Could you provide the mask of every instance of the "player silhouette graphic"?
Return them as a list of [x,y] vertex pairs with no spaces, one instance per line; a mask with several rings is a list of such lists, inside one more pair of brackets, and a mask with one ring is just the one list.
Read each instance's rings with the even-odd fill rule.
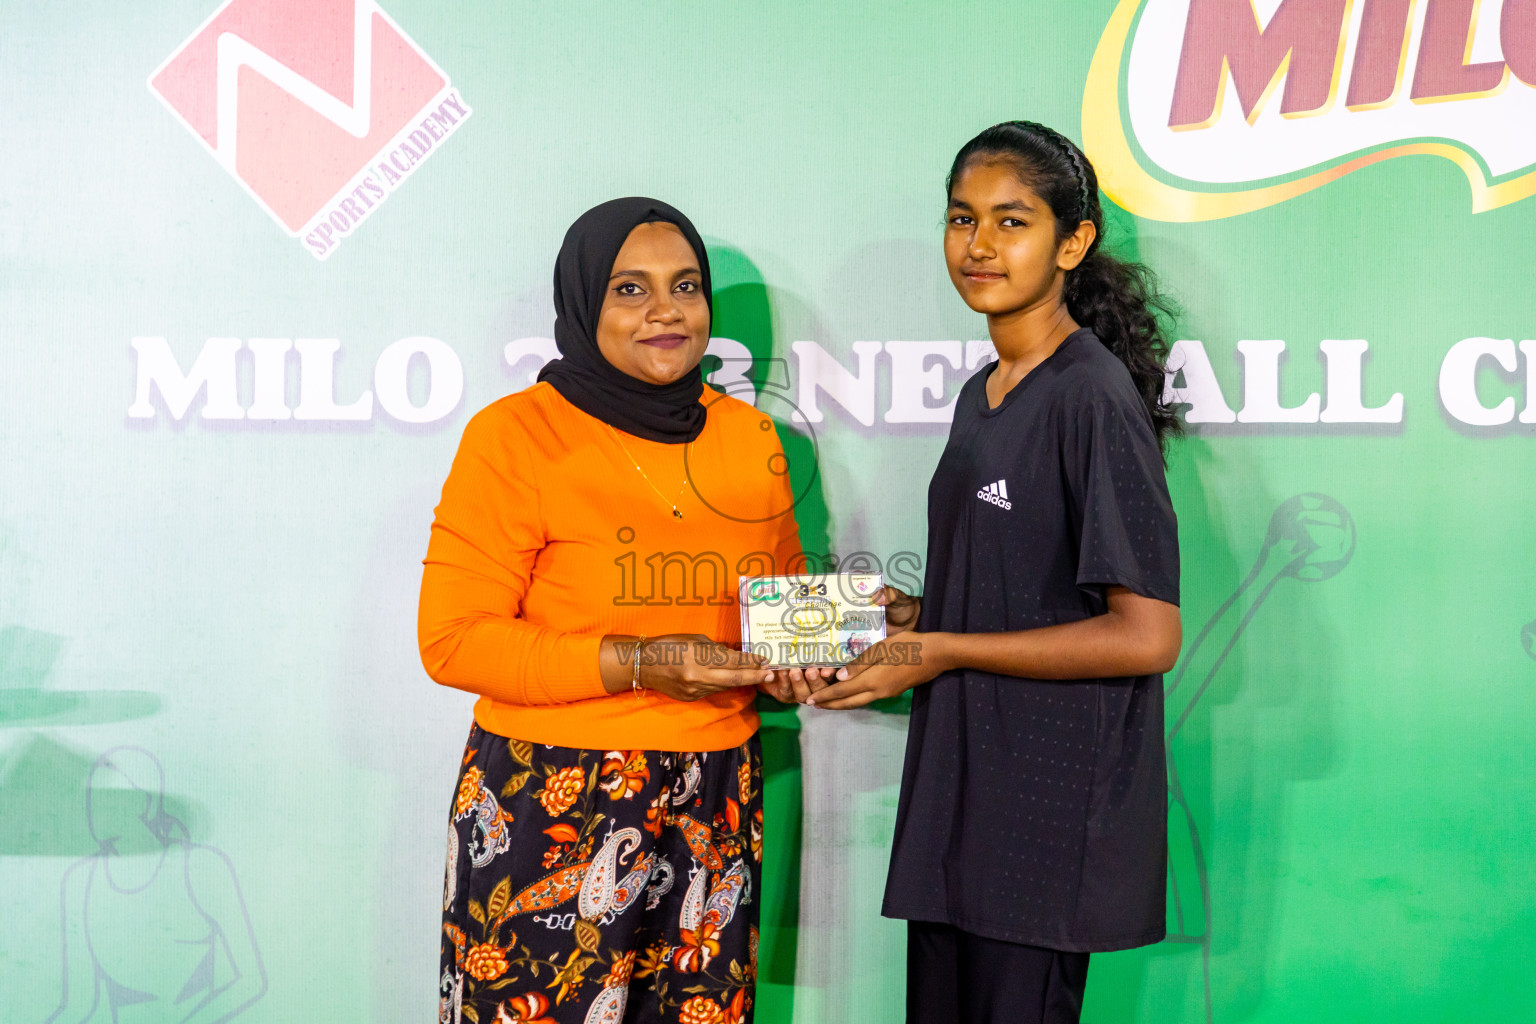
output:
[[121,1024],[176,1021],[186,1024],[211,1024],[236,1018],[267,992],[266,973],[232,864],[222,850],[192,842],[186,826],[164,808],[164,768],[147,750],[126,745],[101,754],[91,769],[87,790],[88,824],[99,851],[75,863],[65,874],[61,892],[63,977],[59,1008],[46,1020],[66,1022],[105,1019]]

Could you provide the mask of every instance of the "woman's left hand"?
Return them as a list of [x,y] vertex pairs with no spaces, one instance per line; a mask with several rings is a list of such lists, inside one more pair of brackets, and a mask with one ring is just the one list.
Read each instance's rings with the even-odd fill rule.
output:
[[907,631],[894,638],[888,638],[873,645],[856,659],[835,672],[835,683],[816,690],[805,702],[810,706],[837,710],[859,708],[877,700],[895,697],[935,677],[948,668],[943,651],[945,634]]
[[780,669],[768,670],[768,678],[758,684],[759,691],[783,703],[796,703],[796,698],[788,678],[786,670]]
[[758,689],[783,703],[804,703],[816,687],[825,685],[815,669],[789,668],[770,669],[771,678],[760,684]]

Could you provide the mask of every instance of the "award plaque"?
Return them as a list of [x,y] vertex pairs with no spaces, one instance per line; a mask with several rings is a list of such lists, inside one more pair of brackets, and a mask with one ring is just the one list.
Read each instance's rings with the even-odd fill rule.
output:
[[845,664],[886,636],[885,609],[874,602],[883,587],[882,573],[830,573],[797,575],[741,577],[739,594],[741,610],[743,650],[766,655],[770,667],[804,667]]

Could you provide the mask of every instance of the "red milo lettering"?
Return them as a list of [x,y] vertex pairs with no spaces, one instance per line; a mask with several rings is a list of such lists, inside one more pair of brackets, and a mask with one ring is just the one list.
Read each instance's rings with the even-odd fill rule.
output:
[[1281,104],[1281,115],[1292,117],[1320,113],[1330,106],[1337,83],[1348,30],[1349,0],[1283,0],[1266,27],[1259,24],[1251,0],[1191,0],[1168,126],[1176,131],[1208,127],[1219,117],[1226,80],[1230,74],[1246,118],[1252,124],[1283,77],[1285,83]]

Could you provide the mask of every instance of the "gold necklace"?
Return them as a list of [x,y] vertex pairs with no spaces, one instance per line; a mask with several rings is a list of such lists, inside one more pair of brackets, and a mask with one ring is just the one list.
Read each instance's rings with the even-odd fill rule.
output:
[[[676,500],[669,501],[663,493],[654,484],[629,451],[611,424],[604,424],[609,426],[610,431],[626,456],[648,485],[660,498],[670,506],[672,515],[680,520],[684,517],[676,504]],[[678,494],[679,498],[688,484],[686,473]]]

